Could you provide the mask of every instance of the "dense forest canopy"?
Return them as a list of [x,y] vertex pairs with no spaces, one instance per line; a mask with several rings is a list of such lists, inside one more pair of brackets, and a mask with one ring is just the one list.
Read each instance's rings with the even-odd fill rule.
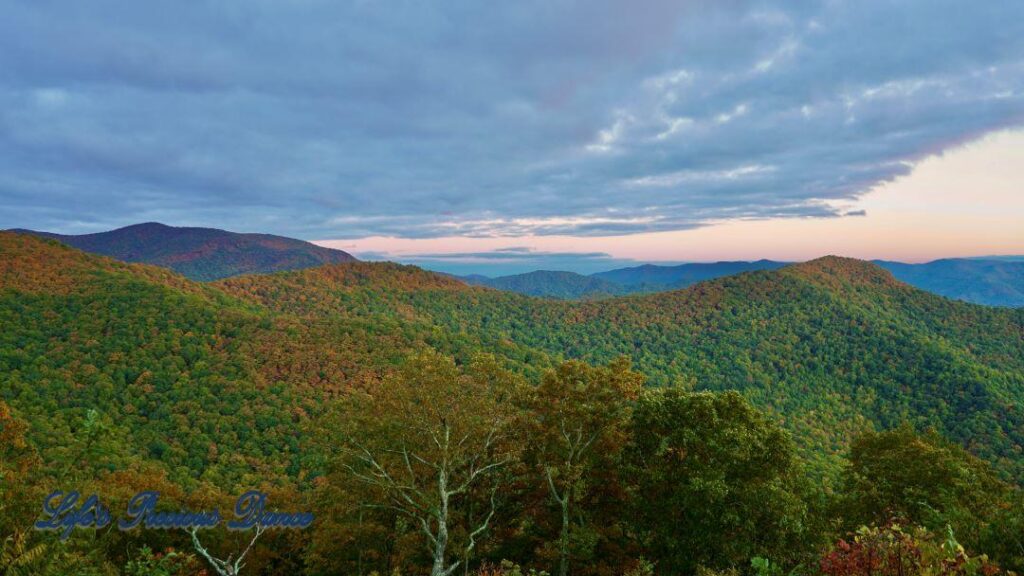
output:
[[[1018,485],[1024,475],[1024,312],[950,301],[909,287],[874,265],[840,257],[713,280],[684,290],[590,302],[558,302],[480,288],[405,265],[354,262],[201,284],[154,266],[121,263],[31,236],[0,232],[0,438],[5,491],[0,517],[6,552],[44,544],[26,530],[43,491],[64,483],[102,491],[119,503],[139,487],[158,485],[184,502],[221,502],[245,488],[260,487],[284,501],[315,503],[331,513],[311,532],[267,537],[251,557],[253,569],[271,573],[351,573],[402,569],[447,572],[508,558],[540,569],[607,574],[643,569],[649,559],[665,573],[751,568],[749,558],[804,567],[828,542],[863,523],[875,527],[829,565],[831,570],[884,539],[915,547],[925,558],[948,526],[966,545],[965,562],[984,550],[1011,567],[1020,566]],[[445,546],[438,546],[437,518],[429,534],[410,525],[409,514],[383,510],[353,516],[352,511],[387,495],[395,486],[367,483],[357,492],[343,474],[360,469],[344,458],[346,412],[394,409],[373,400],[394,389],[447,398],[498,381],[506,388],[472,396],[479,412],[495,417],[497,405],[517,408],[492,425],[512,457],[451,495]],[[72,564],[121,567],[144,559],[124,551],[189,543],[169,533],[152,540],[112,533],[96,547],[76,539],[60,553]],[[923,514],[911,496],[915,489],[892,463],[893,453],[914,456],[948,486]],[[550,413],[551,402],[578,400],[575,385],[622,401],[621,410]],[[604,443],[598,454],[556,442],[561,430],[511,423],[564,421]],[[880,497],[917,529],[902,528],[869,513]],[[717,498],[730,513],[664,514]],[[215,537],[212,546],[228,550],[241,540],[233,534]],[[388,427],[372,440],[405,442],[403,435]],[[414,477],[436,482],[422,463]],[[693,528],[672,536],[665,523]],[[706,542],[694,539],[691,530],[710,530]],[[486,429],[466,427],[467,439]],[[885,480],[888,491],[868,489]],[[643,380],[646,392],[628,391]]]

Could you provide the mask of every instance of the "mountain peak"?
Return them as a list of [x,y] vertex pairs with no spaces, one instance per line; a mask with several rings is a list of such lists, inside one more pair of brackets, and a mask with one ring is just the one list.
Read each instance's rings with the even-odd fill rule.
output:
[[872,285],[881,286],[903,286],[890,272],[875,264],[867,261],[852,258],[829,255],[802,263],[790,265],[784,271],[827,286],[836,287],[840,284]]
[[595,276],[586,276],[570,271],[538,270],[526,273],[490,278],[479,276],[462,278],[466,283],[535,296],[563,299],[597,298],[626,293],[623,287]]
[[152,222],[146,222],[125,226],[114,231],[120,230],[137,229],[159,229],[163,230],[170,229],[175,227],[165,224],[158,222]]
[[108,256],[122,261],[148,263],[172,269],[193,280],[207,281],[243,274],[285,271],[355,261],[354,257],[343,251],[318,246],[302,240],[265,234],[236,233],[212,228],[176,227],[157,222],[144,222],[105,232],[79,235],[64,235],[26,230],[14,230],[16,232],[55,239],[84,251]]

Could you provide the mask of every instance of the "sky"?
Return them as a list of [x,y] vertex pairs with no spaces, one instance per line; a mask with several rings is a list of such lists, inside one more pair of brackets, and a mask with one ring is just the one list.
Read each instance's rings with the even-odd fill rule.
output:
[[970,3],[957,0],[748,2],[741,0],[524,1],[507,3],[310,0],[114,1],[0,0],[0,225],[72,233],[96,232],[143,221],[280,234],[337,246],[369,259],[396,259],[455,272],[507,273],[538,268],[595,271],[633,263],[767,258],[798,261],[826,253],[914,261],[953,256],[1024,254],[1024,79],[1024,4],[1013,0]]
[[846,213],[858,214],[835,218],[808,217],[728,219],[691,229],[616,236],[579,237],[559,235],[483,239],[452,237],[417,239],[378,236],[353,240],[331,240],[318,243],[356,253],[365,259],[391,259],[455,274],[505,275],[537,270],[569,270],[585,274],[646,263],[669,264],[767,258],[782,261],[803,261],[831,254],[871,260],[880,259],[915,263],[953,257],[986,257],[1024,254],[1024,131],[1001,131],[916,163],[908,174],[879,185],[844,207]]

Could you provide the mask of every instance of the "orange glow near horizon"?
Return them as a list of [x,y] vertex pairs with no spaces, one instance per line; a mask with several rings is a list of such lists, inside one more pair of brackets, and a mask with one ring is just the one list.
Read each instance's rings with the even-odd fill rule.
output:
[[664,262],[774,259],[798,262],[829,254],[859,258],[920,262],[949,257],[1024,254],[1024,131],[998,132],[962,147],[920,161],[908,175],[877,187],[856,201],[843,205],[848,211],[866,210],[865,216],[720,222],[691,230],[604,237],[538,236],[487,238],[452,237],[423,239],[377,237],[343,240],[323,240],[316,243],[356,253],[383,252],[395,259],[425,253],[484,252],[516,245],[546,252],[606,252],[613,257],[648,262]]

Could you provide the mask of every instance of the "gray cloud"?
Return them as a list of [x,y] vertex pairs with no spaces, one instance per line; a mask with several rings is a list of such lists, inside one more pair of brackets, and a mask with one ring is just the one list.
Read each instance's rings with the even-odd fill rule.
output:
[[951,0],[780,2],[641,2],[385,3],[313,0],[293,4],[260,0],[216,2],[7,0],[0,29],[0,227],[32,227],[78,234],[146,220],[272,232],[307,238],[339,238],[381,234],[402,236],[556,234],[599,235],[690,228],[720,219],[857,215],[842,205],[876,185],[908,172],[914,161],[1024,120],[1024,5],[1014,2],[967,3]]

